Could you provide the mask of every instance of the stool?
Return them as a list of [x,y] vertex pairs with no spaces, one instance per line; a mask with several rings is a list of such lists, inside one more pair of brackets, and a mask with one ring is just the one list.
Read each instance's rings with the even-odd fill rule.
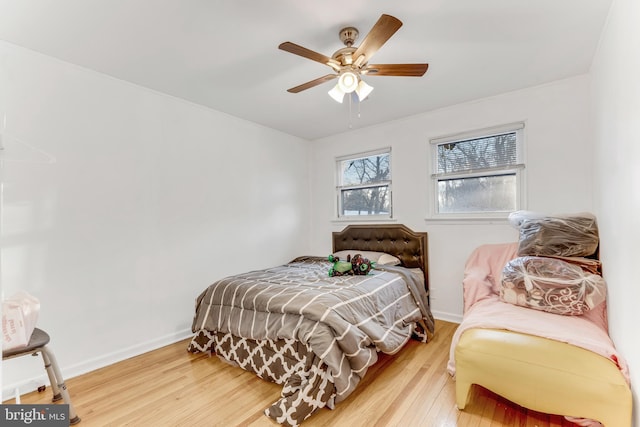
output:
[[43,360],[49,379],[53,393],[53,403],[62,399],[69,407],[69,421],[72,425],[80,422],[81,420],[76,413],[73,406],[62,375],[52,350],[46,346],[50,341],[49,335],[41,329],[35,328],[26,347],[15,348],[7,351],[3,351],[3,360],[28,355],[34,355],[41,353]]

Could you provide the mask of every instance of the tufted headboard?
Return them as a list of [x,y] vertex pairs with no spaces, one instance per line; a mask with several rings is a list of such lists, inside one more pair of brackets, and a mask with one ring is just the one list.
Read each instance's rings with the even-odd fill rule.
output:
[[344,250],[355,249],[365,251],[373,251],[384,252],[394,255],[400,259],[404,267],[422,269],[425,279],[425,286],[428,291],[428,241],[426,232],[415,232],[404,225],[398,224],[383,224],[381,225],[349,225],[341,231],[332,233],[333,239],[333,252]]

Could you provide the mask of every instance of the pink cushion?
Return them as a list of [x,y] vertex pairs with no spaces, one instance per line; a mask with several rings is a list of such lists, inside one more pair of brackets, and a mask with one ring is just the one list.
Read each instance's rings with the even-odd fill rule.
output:
[[477,247],[468,258],[465,266],[463,282],[464,312],[477,301],[484,299],[492,295],[499,295],[501,286],[502,272],[506,264],[511,260],[517,257],[518,242],[511,243],[487,244]]

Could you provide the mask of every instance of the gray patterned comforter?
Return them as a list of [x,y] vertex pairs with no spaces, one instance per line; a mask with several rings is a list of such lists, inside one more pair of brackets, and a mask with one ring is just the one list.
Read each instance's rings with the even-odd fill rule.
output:
[[351,276],[329,277],[328,272],[331,265],[326,259],[317,257],[300,257],[287,264],[273,268],[245,273],[223,279],[209,286],[196,300],[196,311],[192,326],[193,333],[205,331],[228,334],[255,340],[296,340],[309,347],[325,366],[335,387],[335,403],[342,401],[352,392],[367,371],[377,360],[377,352],[396,353],[418,329],[432,335],[435,329],[423,283],[403,267],[380,267],[367,276]]

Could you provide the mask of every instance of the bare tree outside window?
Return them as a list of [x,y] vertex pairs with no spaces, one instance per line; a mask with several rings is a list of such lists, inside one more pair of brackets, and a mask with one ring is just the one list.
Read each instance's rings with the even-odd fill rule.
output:
[[518,170],[521,165],[518,164],[518,131],[510,131],[503,133],[475,138],[444,142],[435,145],[436,169],[437,213],[502,213],[516,210],[518,205]]
[[390,190],[391,177],[390,162],[390,152],[386,151],[382,153],[362,157],[343,159],[338,162],[340,173],[339,198],[339,206],[340,216],[383,215],[390,215],[391,211]]
[[438,146],[438,173],[447,173],[463,171],[469,171],[481,169],[488,169],[517,164],[516,145],[516,135],[514,131],[510,133],[481,138],[442,144]]

